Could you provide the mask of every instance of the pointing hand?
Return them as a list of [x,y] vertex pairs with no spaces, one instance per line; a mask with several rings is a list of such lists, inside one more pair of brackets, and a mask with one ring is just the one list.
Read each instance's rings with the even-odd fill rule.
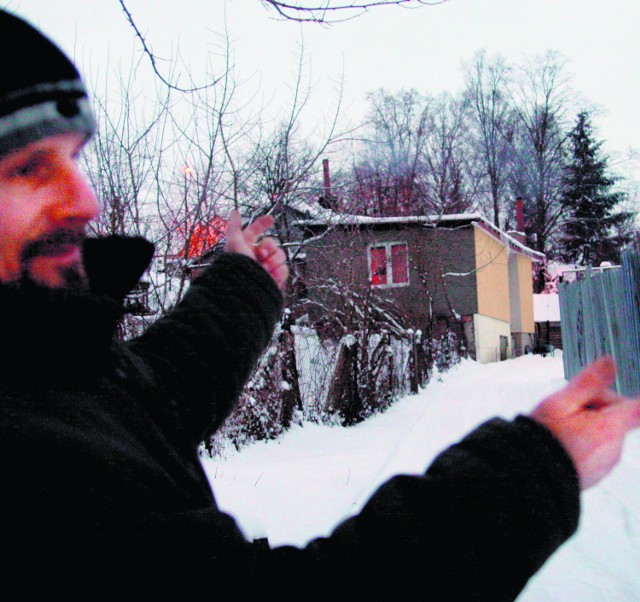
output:
[[235,210],[230,212],[227,228],[226,242],[224,250],[228,252],[239,253],[257,261],[272,277],[280,289],[284,289],[289,273],[285,254],[272,237],[261,237],[273,224],[274,220],[272,216],[268,215],[258,217],[243,230],[240,214]]

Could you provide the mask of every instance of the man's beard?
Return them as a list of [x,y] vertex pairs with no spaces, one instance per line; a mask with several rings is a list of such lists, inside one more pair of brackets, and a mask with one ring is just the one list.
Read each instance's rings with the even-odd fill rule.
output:
[[56,288],[68,290],[87,290],[90,286],[83,265],[79,263],[65,267],[56,268],[61,283],[53,287],[45,282],[40,282],[32,273],[32,262],[39,257],[55,256],[60,252],[60,248],[66,245],[73,245],[81,248],[85,237],[84,231],[69,229],[59,228],[27,244],[21,252],[21,276],[17,284],[21,286],[28,285],[44,286],[50,288]]

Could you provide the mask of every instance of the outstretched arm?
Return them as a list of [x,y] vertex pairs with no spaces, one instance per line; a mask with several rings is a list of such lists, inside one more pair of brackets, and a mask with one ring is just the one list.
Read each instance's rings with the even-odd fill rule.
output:
[[[510,422],[494,418],[442,453],[423,476],[397,476],[376,491],[361,513],[342,523],[330,537],[313,540],[303,551],[289,546],[272,550],[245,542],[230,518],[211,508],[170,517],[152,536],[157,537],[140,556],[152,562],[156,574],[190,573],[188,581],[201,579],[210,584],[212,575],[223,575],[232,582],[242,583],[243,590],[259,594],[275,575],[286,575],[288,593],[297,593],[311,582],[317,593],[332,595],[339,580],[341,595],[376,595],[391,588],[398,597],[410,596],[424,586],[433,600],[469,600],[514,601],[529,579],[578,526],[580,488],[602,477],[616,461],[624,435],[637,420],[638,404],[607,391],[613,376],[611,360],[599,360],[561,391],[546,399],[529,418],[521,416]],[[181,552],[178,558],[164,553],[167,549]],[[169,563],[167,572],[156,570],[164,561]]]

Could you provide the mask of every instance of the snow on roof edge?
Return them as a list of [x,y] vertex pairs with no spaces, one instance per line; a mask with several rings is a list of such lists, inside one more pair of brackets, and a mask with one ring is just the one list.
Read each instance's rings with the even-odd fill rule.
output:
[[343,226],[351,225],[356,226],[386,224],[421,223],[434,223],[456,221],[480,222],[484,229],[494,233],[499,240],[513,248],[539,261],[544,261],[546,258],[545,254],[534,250],[528,247],[490,222],[483,216],[477,213],[446,214],[442,215],[377,217],[347,214],[339,214],[334,212],[325,219],[313,219],[296,221],[293,225],[302,226]]

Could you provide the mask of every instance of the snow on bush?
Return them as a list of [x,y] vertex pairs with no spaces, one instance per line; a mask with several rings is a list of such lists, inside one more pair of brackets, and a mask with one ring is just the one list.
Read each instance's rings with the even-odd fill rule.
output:
[[[407,330],[404,337],[380,327],[377,332],[363,331],[346,334],[339,341],[319,335],[314,329],[289,324],[285,323],[280,327],[242,394],[235,410],[205,447],[209,455],[223,455],[227,448],[238,449],[256,440],[275,439],[291,425],[306,422],[351,425],[388,408],[394,401],[425,384],[431,371],[443,372],[460,361],[465,353],[464,347],[453,333],[447,333],[437,339],[421,340],[420,331]],[[410,383],[418,375],[418,385]],[[419,371],[417,364],[424,365]]]

